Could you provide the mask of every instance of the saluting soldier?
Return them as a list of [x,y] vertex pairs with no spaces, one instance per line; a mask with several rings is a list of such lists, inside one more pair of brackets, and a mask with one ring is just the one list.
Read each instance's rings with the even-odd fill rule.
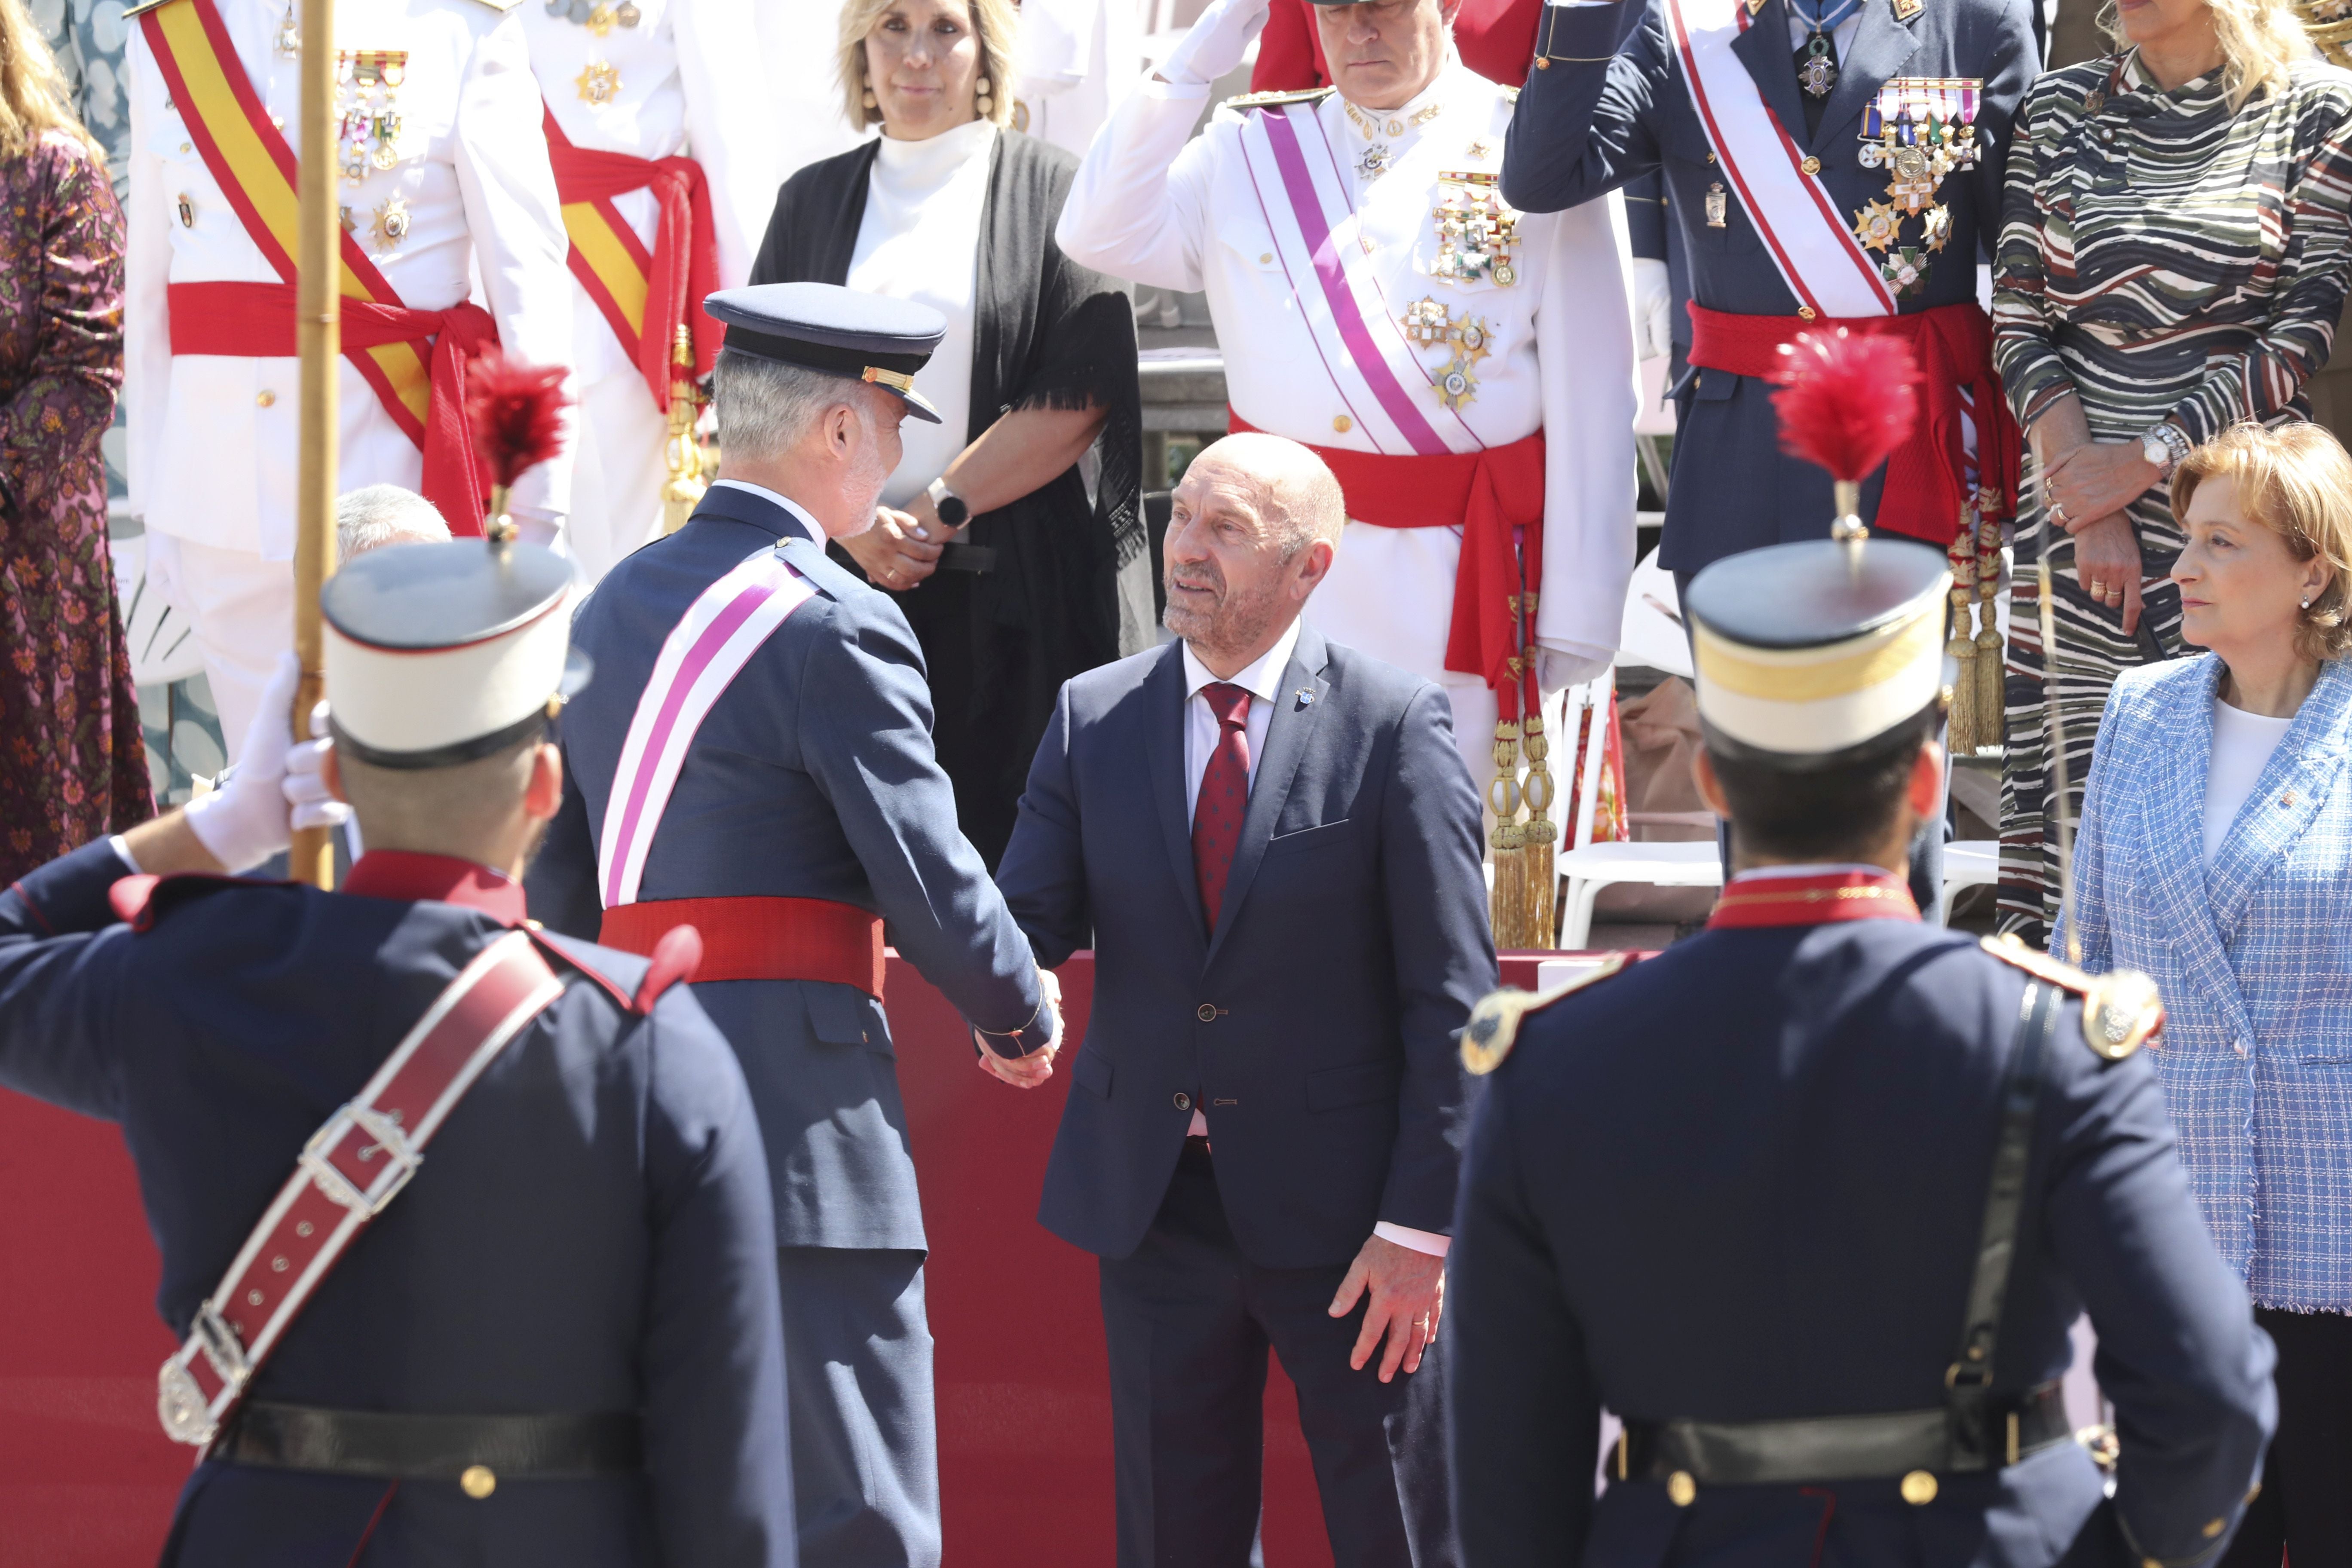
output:
[[[1703,933],[1637,965],[1612,962],[1550,994],[1498,993],[1474,1014],[1463,1054],[1489,1087],[1473,1118],[1455,1226],[1447,1311],[1456,1513],[1470,1568],[1515,1564],[2126,1563],[2178,1568],[2215,1559],[2242,1516],[2275,1417],[2271,1348],[2192,1204],[2146,1045],[2162,1020],[2150,987],[1923,925],[1901,875],[1913,829],[1937,801],[1946,569],[1939,554],[1913,542],[1817,541],[1759,549],[1706,568],[1682,600],[1695,628],[1702,792],[1735,826],[1736,874]],[[2068,1426],[2060,1391],[2073,1320],[2087,1307],[2122,1447],[2113,1491]],[[1620,1445],[1596,1457],[1601,1407],[1624,1417]],[[1585,1484],[1599,1457],[1608,1482],[1598,1503]]]
[[[131,514],[145,518],[156,578],[192,622],[234,759],[279,652],[291,646],[299,381],[295,336],[300,32],[291,0],[160,0],[131,13],[125,388]],[[463,412],[464,365],[490,344],[536,364],[569,364],[573,342],[564,236],[516,0],[353,0],[336,12],[336,142],[329,149],[342,217],[338,493],[384,482],[424,492],[457,533],[479,533],[488,482],[472,452]],[[570,456],[536,467],[515,488],[511,510],[526,541],[560,544],[572,497]],[[468,301],[476,269],[488,309]]]
[[522,0],[520,9],[547,117],[549,152],[570,243],[574,344],[583,432],[570,530],[572,551],[590,582],[664,529],[666,495],[681,522],[700,495],[699,458],[690,436],[698,405],[691,390],[716,361],[718,331],[698,310],[708,293],[744,282],[778,184],[771,91],[756,50],[753,0]]
[[[520,867],[560,802],[560,761],[546,729],[567,675],[569,563],[535,545],[453,542],[372,552],[341,570],[324,592],[333,742],[289,749],[295,657],[284,654],[230,782],[187,808],[54,861],[0,895],[0,1084],[122,1125],[163,1259],[159,1305],[183,1347],[163,1365],[158,1409],[169,1436],[201,1447],[163,1560],[178,1568],[302,1563],[791,1566],[793,1557],[769,1179],[751,1101],[731,1051],[685,987],[697,942],[682,934],[651,960],[525,930]],[[339,892],[228,878],[287,846],[290,799],[315,823],[330,786],[352,805],[369,847]]]
[[551,926],[648,953],[682,922],[718,933],[696,990],[741,1058],[770,1156],[790,1377],[793,1466],[803,1568],[931,1568],[941,1556],[931,1356],[922,1294],[925,1229],[882,994],[884,933],[973,1026],[1009,1079],[1031,1088],[1051,1069],[1055,991],[958,825],[950,784],[933,753],[929,686],[915,635],[893,601],[826,559],[824,542],[871,527],[883,484],[899,458],[901,419],[939,417],[912,385],[946,329],[938,310],[827,284],[793,282],[732,289],[707,302],[726,331],[715,376],[722,468],[692,520],[616,565],[582,608],[574,632],[600,678],[565,716],[566,802],[530,879],[533,910]]

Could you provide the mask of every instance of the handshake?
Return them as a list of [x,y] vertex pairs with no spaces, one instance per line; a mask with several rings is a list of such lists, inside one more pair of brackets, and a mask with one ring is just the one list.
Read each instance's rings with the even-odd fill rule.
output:
[[1052,1042],[1019,1058],[1001,1056],[992,1047],[987,1037],[976,1026],[972,1032],[982,1070],[1014,1087],[1025,1089],[1038,1087],[1052,1076],[1054,1060],[1061,1044],[1064,1024],[1061,1014],[1061,988],[1055,972],[1040,967],[1037,973],[1041,996],[1039,1020],[1052,1019]]

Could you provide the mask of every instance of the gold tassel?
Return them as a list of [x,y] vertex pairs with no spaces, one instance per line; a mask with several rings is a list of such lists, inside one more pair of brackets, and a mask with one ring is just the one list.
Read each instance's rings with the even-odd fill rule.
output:
[[1555,795],[1553,777],[1547,765],[1549,743],[1539,709],[1527,715],[1524,748],[1528,766],[1522,792],[1529,815],[1523,828],[1525,872],[1525,918],[1531,946],[1551,949],[1557,941],[1555,851],[1558,831],[1548,814]]
[[1523,854],[1525,833],[1518,817],[1522,799],[1518,776],[1520,725],[1508,720],[1497,722],[1494,752],[1496,772],[1489,786],[1488,803],[1496,820],[1490,835],[1495,876],[1490,899],[1490,920],[1494,942],[1499,949],[1528,946],[1523,930],[1525,903]]
[[2000,579],[2000,520],[1986,515],[1979,523],[1977,580],[1979,595],[1976,673],[1979,689],[1977,742],[1979,749],[2000,750],[2005,740],[2005,649],[1999,627],[1996,604]]
[[665,457],[669,477],[663,489],[664,534],[674,532],[688,521],[707,491],[695,430],[700,406],[692,374],[695,355],[689,327],[680,322],[673,344],[671,393]]
[[1959,531],[1947,551],[1951,573],[1949,636],[1945,653],[1955,665],[1947,744],[1954,756],[1973,755],[1979,741],[1979,691],[1975,670],[1977,649],[1971,636],[1971,613],[1975,594],[1977,548],[1974,508],[1962,510]]

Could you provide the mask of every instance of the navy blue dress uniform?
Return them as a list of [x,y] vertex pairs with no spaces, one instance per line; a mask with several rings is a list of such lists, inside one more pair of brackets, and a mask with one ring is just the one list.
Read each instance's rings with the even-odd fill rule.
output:
[[[734,932],[734,961],[707,954],[696,994],[740,1057],[768,1147],[791,1372],[793,1461],[803,1564],[937,1563],[940,1551],[931,1364],[920,1278],[926,1237],[879,972],[882,932],[1005,1056],[1042,1047],[1054,1027],[1030,948],[957,824],[950,784],[933,757],[929,689],[918,642],[896,605],[826,558],[821,526],[786,497],[720,478],[683,528],[619,562],[579,611],[573,632],[599,675],[563,719],[567,800],[530,876],[532,909],[550,927],[642,946],[680,918]],[[667,641],[695,605],[732,573],[776,561],[804,602],[741,664],[685,747],[666,815],[651,833],[635,900],[604,906],[599,850],[631,794],[615,784]],[[707,306],[728,328],[725,352],[869,381],[906,397],[911,416],[935,418],[910,384],[944,330],[937,311],[824,284],[796,282],[723,292]]]
[[[561,983],[442,1122],[407,1184],[324,1277],[258,1368],[185,1485],[163,1561],[173,1568],[478,1563],[628,1568],[689,1563],[787,1568],[793,1563],[783,1379],[764,1154],[740,1068],[670,963],[536,935],[525,942]],[[367,1083],[457,975],[522,924],[522,889],[492,868],[438,855],[380,852],[362,858],[341,892],[219,877],[139,878],[119,840],[89,844],[0,894],[0,1084],[121,1125],[163,1261],[156,1304],[175,1334],[186,1335],[313,1137]],[[329,616],[347,629],[406,643],[376,689],[409,709],[382,723],[354,678],[337,721],[394,765],[423,765],[518,732],[513,712],[483,716],[435,652],[450,639],[468,643],[467,687],[505,668],[504,698],[538,728],[563,657],[562,598],[569,563],[523,544],[498,566],[479,542],[380,551],[330,583]],[[396,623],[376,618],[354,580],[403,574],[410,592]],[[494,635],[517,615],[531,620],[539,673],[516,670]]]
[[[1451,1432],[1460,1525],[1469,1564],[2089,1563],[2187,1565],[2214,1561],[2240,1518],[2274,1419],[2270,1349],[2189,1197],[2145,1042],[2161,1020],[2150,988],[2083,974],[2036,952],[1922,925],[1900,879],[1873,866],[1759,867],[1734,879],[1706,931],[1643,963],[1609,965],[1549,994],[1498,994],[1474,1015],[1464,1054],[1492,1077],[1472,1122],[1450,1270]],[[1930,737],[1941,666],[1943,564],[1919,545],[1818,542],[1753,552],[1705,571],[1688,595],[1706,745],[1755,771],[1859,773]],[[2070,1361],[2068,1325],[2086,1308],[2099,1337],[2095,1368],[2121,1439],[2112,1498],[2093,1456],[2070,1434],[2056,1384]],[[1624,1442],[1596,1454],[1602,1407],[1625,1418]],[[1598,1458],[1609,1479],[1597,1503],[1586,1483]]]
[[[1683,580],[1722,556],[1779,542],[1817,538],[1832,500],[1827,476],[1780,450],[1768,383],[1772,338],[1824,321],[1893,312],[1910,319],[1938,311],[1925,393],[1931,412],[1990,392],[1988,325],[1977,305],[1977,264],[1988,260],[1999,229],[2002,174],[2012,113],[2039,66],[2026,0],[1864,0],[1849,47],[1835,52],[1834,83],[1818,99],[1801,87],[1788,0],[1624,0],[1554,4],[1538,25],[1537,59],[1517,105],[1501,166],[1504,198],[1523,211],[1559,211],[1656,172],[1666,213],[1678,224],[1696,328],[1686,350],[1691,370],[1675,384],[1679,446],[1706,454],[1705,464],[1678,465],[1668,499],[1659,563]],[[1872,163],[1905,110],[1969,117],[1974,164],[1927,172],[1916,196],[1894,193],[1906,170]],[[1677,47],[1675,16],[1692,31],[1738,32],[1721,52]],[[1962,475],[1950,476],[1953,507],[1915,531],[1943,543],[1957,521]],[[1866,483],[1860,515],[1878,525],[1883,472]]]

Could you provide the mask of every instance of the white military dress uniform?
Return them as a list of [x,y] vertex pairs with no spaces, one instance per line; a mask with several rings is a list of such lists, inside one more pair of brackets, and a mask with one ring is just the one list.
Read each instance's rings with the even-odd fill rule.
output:
[[[1454,453],[1499,447],[1541,431],[1546,444],[1542,567],[1536,632],[1546,694],[1599,672],[1615,650],[1633,556],[1635,387],[1624,220],[1614,195],[1559,214],[1517,215],[1510,281],[1444,275],[1435,211],[1449,193],[1476,188],[1439,177],[1498,172],[1515,94],[1463,68],[1449,47],[1445,68],[1423,93],[1399,109],[1362,110],[1334,93],[1264,95],[1287,103],[1307,168],[1318,186],[1336,186],[1352,215],[1331,230],[1365,322],[1381,331],[1427,300],[1454,325],[1477,319],[1486,333],[1471,396],[1448,408],[1444,380],[1456,346],[1444,342],[1416,350],[1426,377],[1412,372],[1412,409]],[[1114,113],[1084,160],[1056,233],[1063,250],[1082,264],[1160,288],[1207,292],[1234,413],[1256,428],[1324,448],[1397,454],[1415,451],[1345,362],[1348,348],[1308,319],[1318,279],[1276,236],[1286,210],[1282,192],[1252,168],[1243,132],[1254,100],[1226,103],[1196,139],[1190,135],[1208,88],[1146,78]],[[1444,668],[1462,529],[1379,527],[1350,519],[1329,576],[1304,612],[1324,636],[1431,679],[1447,690],[1465,762],[1481,786],[1495,773],[1496,700],[1482,677]]]
[[[126,335],[130,505],[151,536],[151,570],[194,625],[228,743],[239,746],[279,651],[291,645],[299,379],[296,358],[173,354],[169,286],[192,282],[278,283],[279,278],[204,163],[138,25],[128,46],[131,124]],[[335,12],[338,52],[403,51],[405,69],[392,97],[398,130],[355,181],[337,179],[338,198],[364,252],[410,309],[441,311],[469,299],[475,273],[506,352],[534,363],[569,365],[573,346],[562,234],[520,22],[494,0],[345,0]],[[223,26],[261,105],[299,156],[299,61],[286,0],[216,0]],[[418,489],[424,458],[347,358],[340,363],[340,491],[385,482]],[[526,539],[560,547],[572,489],[570,451],[530,471],[515,488],[511,507]]]
[[[635,26],[611,21],[617,5],[602,4],[608,26],[601,34],[573,18],[570,0],[520,0],[520,12],[540,89],[564,136],[575,146],[655,160],[684,154],[698,162],[709,183],[721,289],[743,285],[777,191],[773,113],[761,69],[751,0],[628,0]],[[589,582],[660,531],[667,423],[644,377],[576,276],[570,284],[583,436],[570,527],[572,551]],[[614,206],[649,249],[654,243],[659,207],[650,190],[614,196]],[[688,318],[698,335],[719,331],[690,300]]]

